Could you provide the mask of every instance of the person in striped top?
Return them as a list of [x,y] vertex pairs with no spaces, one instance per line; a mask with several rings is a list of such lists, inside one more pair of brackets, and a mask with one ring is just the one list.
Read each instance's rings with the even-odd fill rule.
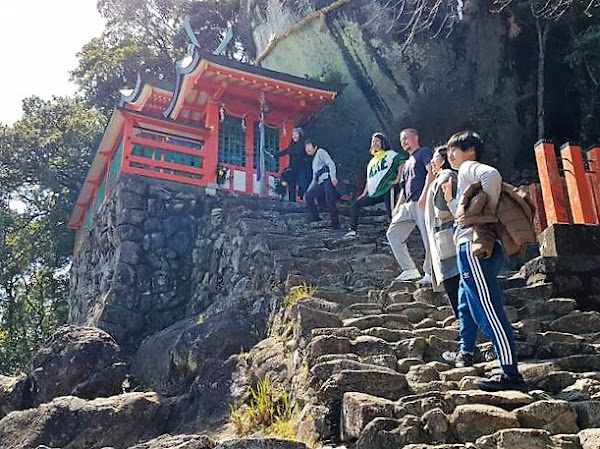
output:
[[372,158],[367,166],[366,173],[366,183],[363,192],[356,198],[351,207],[351,222],[350,229],[344,237],[353,237],[357,236],[358,224],[360,212],[364,207],[384,203],[389,218],[391,218],[392,207],[391,200],[393,186],[397,185],[400,180],[402,172],[402,168],[404,160],[400,154],[390,149],[387,139],[382,132],[377,132],[372,135],[371,141],[370,152]]

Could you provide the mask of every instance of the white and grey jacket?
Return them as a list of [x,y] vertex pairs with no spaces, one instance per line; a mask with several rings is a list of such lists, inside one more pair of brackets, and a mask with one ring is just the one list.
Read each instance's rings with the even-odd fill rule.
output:
[[322,148],[318,148],[314,154],[312,164],[313,176],[312,181],[308,189],[310,189],[316,185],[321,184],[328,179],[337,179],[336,174],[336,165],[326,150]]

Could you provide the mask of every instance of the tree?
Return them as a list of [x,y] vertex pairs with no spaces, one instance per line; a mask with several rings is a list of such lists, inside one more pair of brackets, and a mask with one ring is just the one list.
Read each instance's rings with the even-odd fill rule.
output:
[[33,96],[23,101],[23,118],[10,127],[0,127],[0,372],[9,373],[19,369],[43,339],[66,320],[68,296],[68,267],[72,251],[73,233],[67,229],[67,220],[88,168],[93,149],[97,147],[106,119],[102,114],[93,110],[82,100],[55,97],[48,102]]
[[136,81],[138,73],[145,73],[169,81],[173,81],[175,70],[175,61],[182,58],[189,42],[182,25],[183,19],[188,16],[200,46],[207,51],[212,51],[230,23],[237,21],[239,3],[229,0],[210,0],[206,1],[190,0],[98,0],[97,7],[102,16],[108,20],[103,34],[87,43],[78,54],[78,67],[71,72],[71,78],[80,88],[81,92],[89,103],[106,113],[112,110],[120,96],[119,91],[124,88],[132,88]]
[[565,59],[573,68],[577,75],[574,80],[579,91],[585,94],[580,95],[581,108],[580,133],[583,141],[598,142],[600,138],[600,124],[598,118],[600,114],[600,55],[598,51],[600,47],[600,25],[597,20],[589,26],[577,29],[572,23],[570,27],[572,35],[572,44]]

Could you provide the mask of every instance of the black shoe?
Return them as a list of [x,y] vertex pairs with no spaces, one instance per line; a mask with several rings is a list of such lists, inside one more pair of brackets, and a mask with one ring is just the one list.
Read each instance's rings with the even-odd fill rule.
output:
[[442,358],[447,362],[452,365],[458,368],[470,367],[474,365],[475,358],[474,354],[469,353],[461,351],[455,352],[451,351],[447,351],[442,354]]
[[521,375],[511,376],[501,373],[503,374],[496,375],[488,379],[480,381],[477,386],[482,390],[488,392],[494,392],[508,390],[514,390],[523,391],[525,388],[525,383]]
[[317,223],[323,220],[322,219],[321,217],[310,217],[312,218],[308,218],[307,221],[308,224],[313,223]]

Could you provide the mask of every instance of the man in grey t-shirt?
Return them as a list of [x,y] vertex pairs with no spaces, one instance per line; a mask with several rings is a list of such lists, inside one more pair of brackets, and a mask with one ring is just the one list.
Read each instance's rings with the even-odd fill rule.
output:
[[418,283],[425,284],[431,284],[431,266],[428,260],[429,245],[424,220],[424,212],[427,189],[433,178],[430,165],[430,161],[432,157],[432,149],[420,146],[418,133],[415,129],[409,128],[403,130],[400,135],[400,141],[403,149],[409,153],[410,157],[404,165],[403,178],[404,189],[392,213],[392,220],[386,235],[396,259],[402,271],[394,280],[403,281],[418,280],[421,275],[409,253],[406,241],[416,226],[418,227],[426,253],[423,269],[425,274]]

